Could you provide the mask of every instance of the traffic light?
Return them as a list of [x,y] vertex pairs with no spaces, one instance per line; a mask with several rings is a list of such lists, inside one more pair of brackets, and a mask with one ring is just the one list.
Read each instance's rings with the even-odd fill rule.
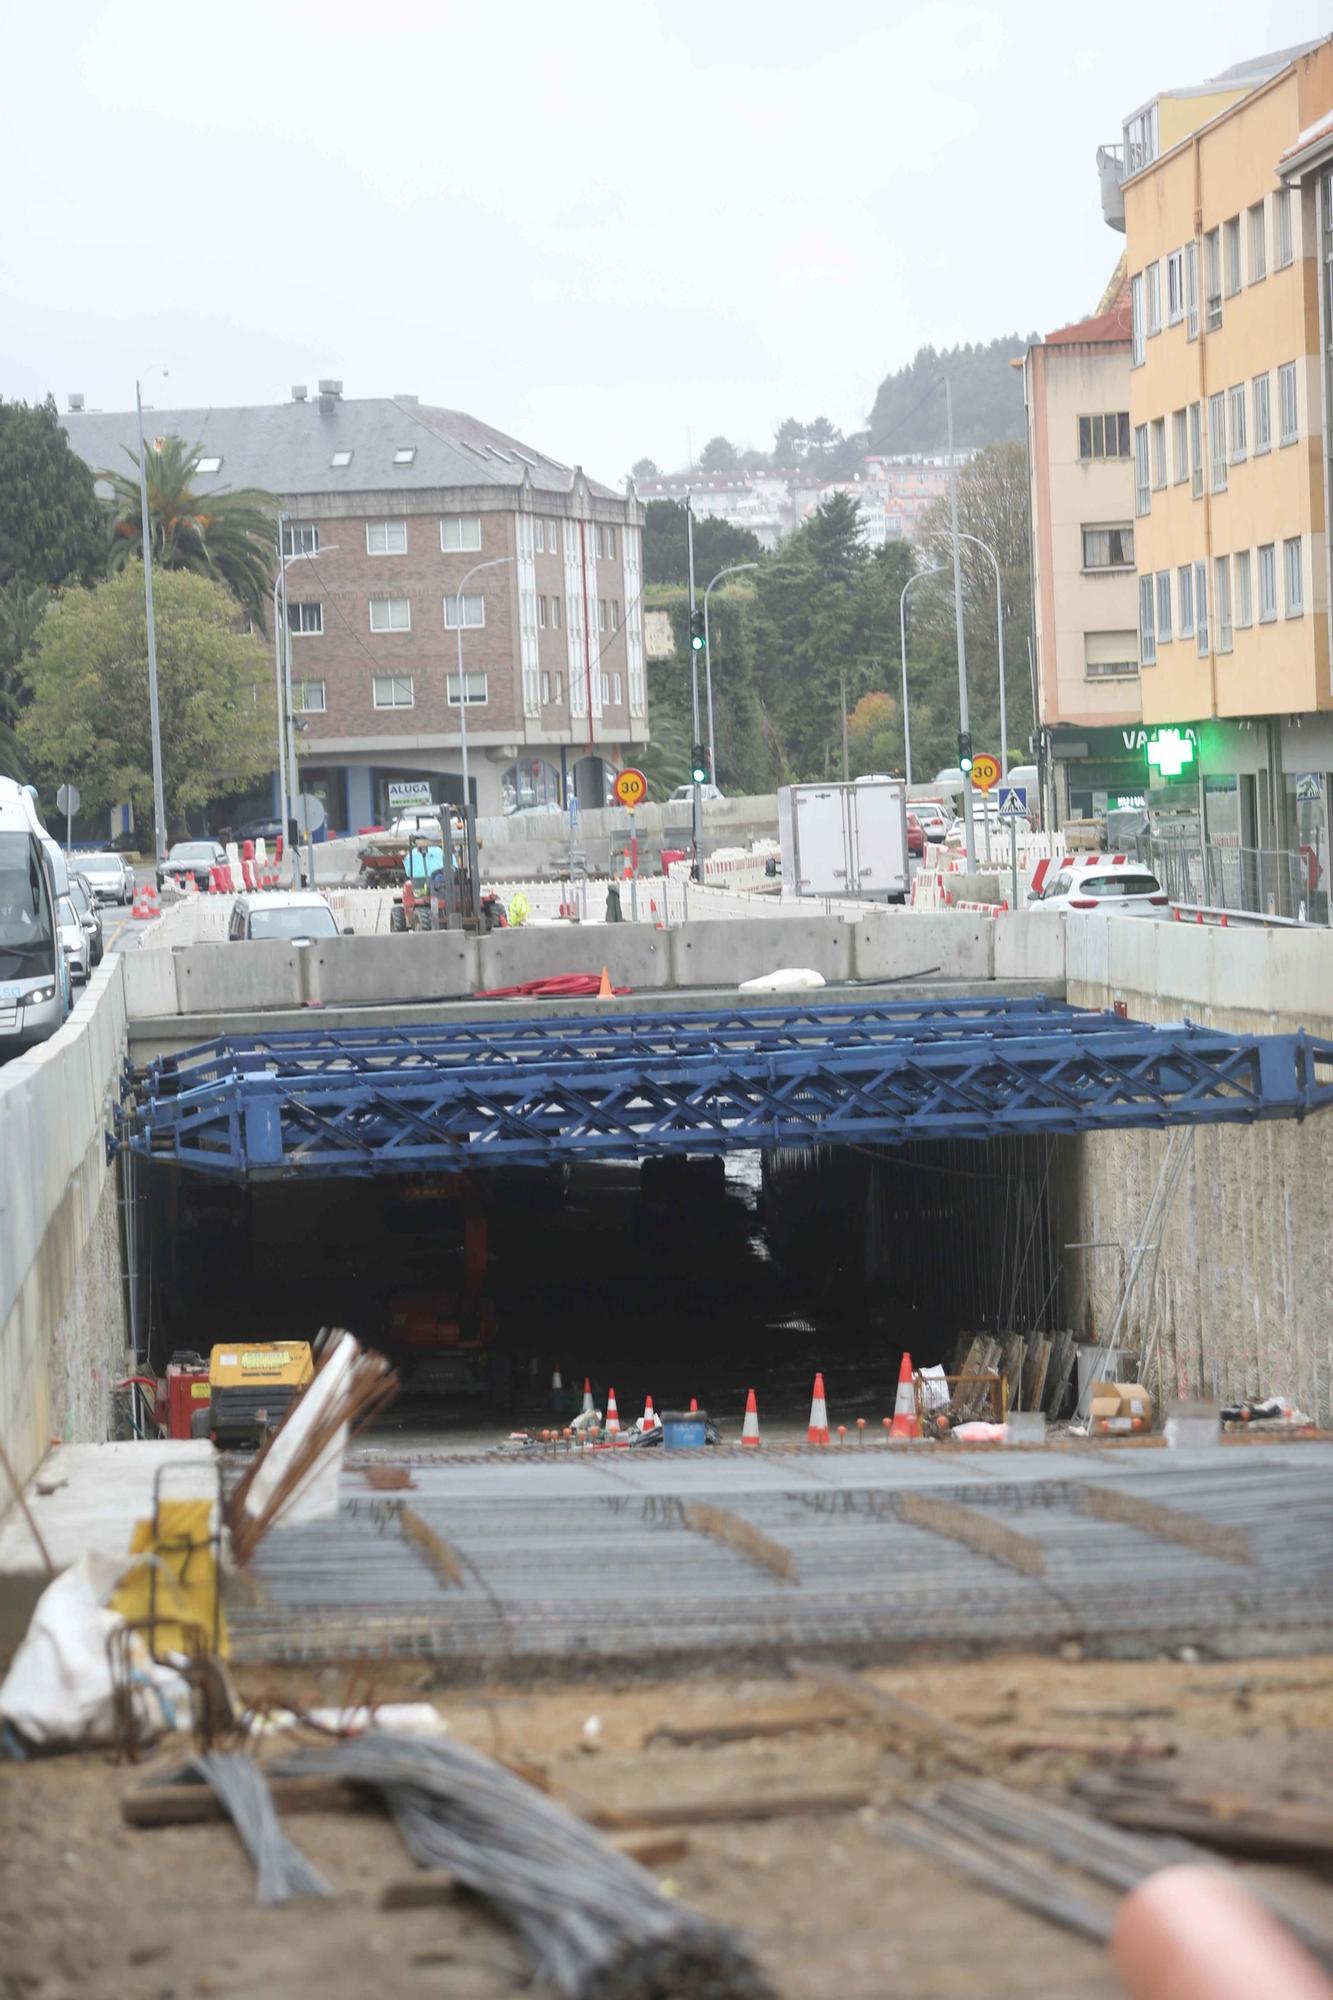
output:
[[958,767],[964,778],[972,773],[974,760],[971,733],[959,731],[958,740]]
[[690,615],[690,626],[691,650],[696,653],[703,651],[705,646],[705,621],[703,609],[694,609]]
[[703,745],[695,743],[692,747],[691,777],[693,784],[706,785],[710,780],[710,773]]

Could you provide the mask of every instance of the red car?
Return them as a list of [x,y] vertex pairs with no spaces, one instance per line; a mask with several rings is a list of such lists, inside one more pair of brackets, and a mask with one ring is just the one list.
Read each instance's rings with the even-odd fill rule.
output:
[[924,857],[925,847],[925,833],[921,823],[910,811],[906,816],[907,828],[907,848],[910,856]]

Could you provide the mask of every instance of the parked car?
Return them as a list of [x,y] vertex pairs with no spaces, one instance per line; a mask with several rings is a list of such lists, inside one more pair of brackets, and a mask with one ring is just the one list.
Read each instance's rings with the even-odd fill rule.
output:
[[70,877],[70,899],[79,917],[89,941],[91,967],[95,968],[103,960],[104,942],[102,920],[90,882],[81,872],[71,872]]
[[226,865],[227,857],[225,849],[214,839],[175,843],[170,849],[166,861],[158,865],[156,876],[159,890],[169,884],[180,887],[192,877],[200,891],[208,890],[211,868]]
[[291,891],[239,896],[233,904],[228,925],[228,941],[304,941],[338,936],[340,932],[336,917],[326,897],[313,891]]
[[72,984],[85,983],[89,976],[90,964],[90,946],[84,927],[69,895],[59,897],[57,908],[57,919],[61,946]]
[[1125,856],[1088,855],[1070,860],[1060,870],[1048,877],[1041,895],[1030,904],[1031,910],[1084,912],[1101,910],[1110,915],[1160,918],[1169,907],[1170,898],[1149,868]]
[[934,844],[944,842],[954,815],[952,807],[937,799],[909,799],[907,809],[919,820],[927,841]]
[[[699,787],[702,799],[706,802],[723,802],[726,796],[716,784],[704,783]],[[670,802],[689,802],[693,800],[694,787],[692,783],[686,783],[675,788],[670,795]]]
[[908,853],[911,857],[924,858],[926,839],[925,831],[920,821],[913,812],[908,811],[906,816]]
[[235,838],[239,844],[249,840],[257,841],[262,838],[271,852],[276,842],[282,835],[282,823],[280,818],[275,815],[255,818],[244,822],[235,829]]
[[132,902],[135,892],[134,870],[126,857],[119,853],[107,851],[76,855],[78,870],[89,882],[95,899],[100,903],[112,903],[126,905]]
[[[413,807],[405,809],[387,830],[395,838],[408,839],[420,836],[433,837],[438,840],[442,838],[441,805],[426,807]],[[457,807],[448,807],[452,838],[456,840],[463,838],[465,828],[462,813]]]

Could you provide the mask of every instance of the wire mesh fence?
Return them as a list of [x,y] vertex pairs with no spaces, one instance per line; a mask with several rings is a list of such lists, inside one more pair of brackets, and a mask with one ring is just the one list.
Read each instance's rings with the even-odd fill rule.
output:
[[1312,888],[1310,858],[1305,852],[1170,840],[1144,835],[1138,842],[1138,858],[1150,867],[1173,901],[1301,921],[1322,920],[1323,896]]

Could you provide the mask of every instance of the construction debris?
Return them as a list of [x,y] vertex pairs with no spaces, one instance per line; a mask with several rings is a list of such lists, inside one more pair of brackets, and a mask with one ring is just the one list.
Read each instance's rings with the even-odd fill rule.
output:
[[773,1991],[737,1933],[703,1917],[662,1893],[653,1878],[566,1811],[475,1750],[453,1742],[413,1743],[372,1735],[305,1756],[286,1768],[295,1773],[354,1784],[380,1793],[418,1867],[451,1874],[519,1935],[537,1978],[573,2000],[664,2000],[684,1992],[708,1994],[711,2000],[767,2000]]
[[1280,1792],[1247,1784],[1243,1790],[1205,1784],[1174,1773],[1150,1768],[1096,1772],[1081,1780],[1076,1788],[1081,1799],[1116,1826],[1178,1836],[1220,1851],[1260,1859],[1323,1863],[1333,1860],[1333,1793]]
[[262,1905],[279,1905],[298,1897],[332,1897],[333,1889],[282,1830],[271,1793],[259,1768],[248,1756],[233,1752],[211,1751],[192,1760],[187,1772],[207,1784],[216,1795],[256,1868],[256,1900]]

